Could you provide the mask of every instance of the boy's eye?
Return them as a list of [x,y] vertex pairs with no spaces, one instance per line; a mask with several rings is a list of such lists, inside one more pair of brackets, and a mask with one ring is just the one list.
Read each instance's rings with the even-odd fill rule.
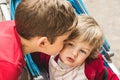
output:
[[71,43],[67,43],[68,46],[73,46],[73,44]]

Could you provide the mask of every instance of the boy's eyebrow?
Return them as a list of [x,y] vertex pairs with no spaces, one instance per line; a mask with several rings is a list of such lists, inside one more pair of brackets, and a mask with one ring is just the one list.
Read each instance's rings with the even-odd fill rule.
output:
[[66,39],[63,41],[66,42],[70,40]]
[[75,42],[71,40],[69,40],[69,38],[65,40],[65,42],[69,41],[70,42]]

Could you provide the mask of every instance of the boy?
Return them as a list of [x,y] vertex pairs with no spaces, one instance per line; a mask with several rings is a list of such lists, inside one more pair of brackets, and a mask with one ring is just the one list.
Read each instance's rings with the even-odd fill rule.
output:
[[23,66],[25,66],[24,55],[28,53],[39,52],[43,52],[48,54],[49,55],[54,55],[56,54],[62,49],[64,42],[75,28],[77,21],[76,16],[72,7],[67,1],[63,0],[22,0],[20,4],[18,6],[15,13],[15,21],[11,21],[1,22],[0,25],[0,69],[0,80],[17,80],[20,75],[22,71]]
[[[104,66],[102,56],[98,53],[103,43],[103,33],[96,21],[91,17],[86,15],[80,15],[79,17],[78,15],[78,20],[77,29],[70,35],[63,48],[60,52],[58,56],[51,56],[50,59],[47,57],[46,58],[46,62],[49,62],[49,70],[50,80],[119,80],[116,74],[115,74],[108,68]],[[45,61],[44,59],[43,61]]]

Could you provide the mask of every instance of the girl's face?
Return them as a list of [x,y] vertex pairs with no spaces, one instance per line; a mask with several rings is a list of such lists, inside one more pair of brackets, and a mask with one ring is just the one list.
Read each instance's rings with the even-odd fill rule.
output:
[[84,62],[86,59],[90,54],[93,48],[93,47],[88,44],[89,43],[82,41],[81,43],[80,39],[76,38],[78,39],[75,39],[71,41],[67,41],[64,47],[61,51],[59,55],[60,55],[60,58],[62,62],[71,67],[81,65],[83,62],[84,64]]

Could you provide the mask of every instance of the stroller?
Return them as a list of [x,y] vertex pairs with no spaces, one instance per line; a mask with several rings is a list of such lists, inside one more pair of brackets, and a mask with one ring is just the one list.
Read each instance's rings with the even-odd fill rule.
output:
[[[112,62],[111,57],[115,54],[111,51],[110,46],[110,45],[106,38],[104,36],[104,43],[101,48],[100,53],[102,54],[104,61],[104,65],[110,67],[113,72],[116,73],[119,78],[120,78],[120,73],[116,67]],[[32,77],[33,75],[34,79],[35,80],[43,80],[41,74],[41,72],[36,64],[33,60],[31,54],[27,54],[29,55],[25,55],[25,59],[27,64],[28,69]],[[71,4],[75,10],[75,11],[77,15],[85,13],[85,14],[89,15],[89,13],[88,13],[86,8],[82,0],[68,0]],[[14,20],[14,13],[17,5],[19,4],[20,0],[10,0],[10,6],[11,16],[9,13],[6,8],[6,10],[5,11],[2,11],[4,15],[5,14],[5,18],[6,20],[10,20],[10,15],[12,20],[13,18]],[[2,0],[1,2],[0,0],[0,6],[2,10],[3,6],[2,8],[3,4],[5,7],[7,3],[6,0]],[[7,17],[6,15],[7,13],[8,15]]]

